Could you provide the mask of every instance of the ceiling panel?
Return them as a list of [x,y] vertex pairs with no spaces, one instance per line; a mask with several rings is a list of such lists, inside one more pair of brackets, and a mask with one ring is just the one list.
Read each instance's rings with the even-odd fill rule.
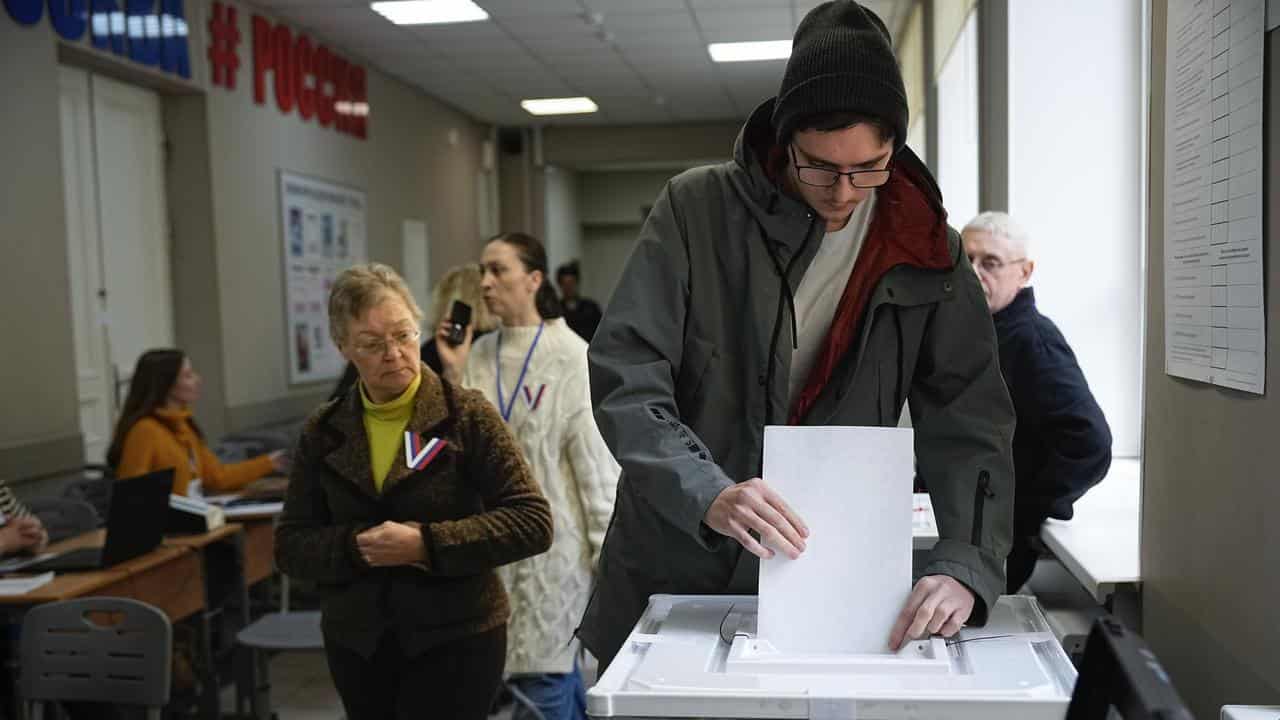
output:
[[582,11],[578,0],[473,0],[478,5],[495,17],[499,18],[510,17],[529,17],[551,15],[574,15]]
[[541,15],[529,17],[505,19],[499,19],[495,22],[507,33],[521,37],[532,36],[593,35],[597,32],[597,27],[582,20],[578,15],[560,16]]
[[736,9],[703,9],[695,11],[695,16],[703,31],[724,31],[745,30],[762,27],[775,34],[775,39],[789,39],[794,31],[791,12],[789,8],[740,8]]
[[305,6],[310,7],[318,7],[349,6],[353,5],[352,0],[263,0],[253,4],[264,9],[272,10],[280,8],[297,7]]
[[760,7],[766,8],[773,7],[788,7],[791,3],[785,0],[781,1],[775,0],[689,0],[691,6],[696,10],[720,8],[725,9]]
[[695,29],[692,23],[692,16],[686,12],[660,12],[648,14],[631,14],[606,16],[602,26],[615,33],[630,32],[634,34],[638,32],[649,34],[669,32],[687,32]]
[[531,36],[520,37],[520,42],[535,52],[560,51],[592,51],[604,54],[611,52],[612,46],[600,38],[593,35],[579,34],[570,34]]
[[605,14],[606,18],[613,15],[636,14],[647,14],[663,11],[684,11],[687,7],[684,0],[584,0],[584,4],[592,10]]
[[[706,42],[787,39],[798,20],[821,0],[475,0],[492,15],[490,21],[430,26],[397,27],[358,0],[259,0],[256,4],[335,48],[410,83],[484,121],[507,124],[618,124],[741,119],[759,100],[776,92],[786,61],[722,64],[710,62]],[[572,93],[590,94],[602,108],[595,116],[534,118],[517,106],[521,97]],[[869,0],[867,4],[893,29],[910,0]]]
[[643,31],[614,31],[614,44],[625,52],[648,50],[650,54],[662,55],[670,52],[670,48],[681,48],[706,54],[706,46],[697,30],[690,28],[685,30],[654,33]]

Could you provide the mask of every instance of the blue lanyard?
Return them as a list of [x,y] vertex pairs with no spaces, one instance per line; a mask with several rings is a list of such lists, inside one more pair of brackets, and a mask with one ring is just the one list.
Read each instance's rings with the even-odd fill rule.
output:
[[523,384],[533,354],[545,326],[545,322],[539,324],[538,330],[526,354],[520,374],[509,401],[504,405],[504,397],[501,374],[501,352],[502,332],[498,331],[497,338],[496,365],[497,387],[497,396],[500,412],[505,422],[509,422],[520,389]]

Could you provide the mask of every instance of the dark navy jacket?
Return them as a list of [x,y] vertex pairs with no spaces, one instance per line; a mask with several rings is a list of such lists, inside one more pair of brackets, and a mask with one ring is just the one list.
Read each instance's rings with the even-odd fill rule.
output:
[[1011,304],[993,316],[998,341],[1001,369],[1018,418],[1013,441],[1015,473],[1015,537],[1038,535],[1040,525],[1046,518],[1071,519],[1073,502],[1104,477],[1110,467],[1112,438],[1109,427],[1089,388],[1070,346],[1054,323],[1037,311],[1032,288],[1022,288]]

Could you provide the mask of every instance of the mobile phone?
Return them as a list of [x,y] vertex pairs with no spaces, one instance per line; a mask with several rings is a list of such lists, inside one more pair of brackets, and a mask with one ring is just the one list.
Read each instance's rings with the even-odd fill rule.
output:
[[455,300],[451,307],[445,339],[450,345],[455,346],[461,345],[465,340],[467,327],[471,321],[472,309],[470,305],[464,302]]

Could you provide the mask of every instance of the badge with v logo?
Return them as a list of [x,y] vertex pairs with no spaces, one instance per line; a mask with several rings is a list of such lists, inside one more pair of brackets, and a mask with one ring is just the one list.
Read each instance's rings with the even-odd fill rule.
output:
[[424,469],[432,462],[447,445],[447,441],[442,438],[433,438],[425,442],[421,435],[406,431],[404,441],[406,467],[415,471]]
[[542,399],[547,385],[542,383],[536,393],[532,392],[531,388],[527,385],[524,386],[523,390],[526,403],[531,411],[536,411],[540,405]]

